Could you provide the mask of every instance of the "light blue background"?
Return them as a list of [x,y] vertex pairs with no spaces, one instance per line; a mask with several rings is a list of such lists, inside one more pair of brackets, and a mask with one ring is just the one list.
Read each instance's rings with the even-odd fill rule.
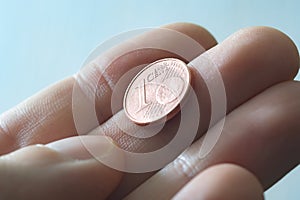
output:
[[[151,27],[172,22],[181,21],[193,22],[204,26],[214,34],[218,41],[221,41],[234,32],[241,28],[256,25],[264,25],[276,27],[290,36],[299,48],[300,44],[299,38],[300,28],[300,1],[266,1],[256,0],[204,1],[189,0],[181,1],[176,0],[142,1],[137,0],[127,1],[36,1],[32,0],[22,1],[0,1],[0,95],[0,113],[15,105],[50,84],[76,72],[87,55],[98,44],[111,36],[127,30],[145,27]],[[300,166],[269,190],[266,194],[267,199],[277,200],[288,199],[297,200],[300,196],[299,186],[300,182]]]

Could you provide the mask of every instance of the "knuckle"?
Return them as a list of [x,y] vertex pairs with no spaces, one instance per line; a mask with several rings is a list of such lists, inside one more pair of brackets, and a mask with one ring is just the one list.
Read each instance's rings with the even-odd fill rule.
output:
[[188,181],[192,179],[199,171],[199,170],[192,160],[188,157],[185,155],[183,154],[173,161],[173,163],[174,167],[177,172],[181,175]]

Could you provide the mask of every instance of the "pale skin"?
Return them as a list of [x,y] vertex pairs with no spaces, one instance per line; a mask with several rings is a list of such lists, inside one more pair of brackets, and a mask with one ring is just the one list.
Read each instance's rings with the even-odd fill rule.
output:
[[[164,26],[183,33],[195,40],[207,50],[204,54],[214,59],[223,78],[227,96],[227,113],[225,125],[219,141],[207,157],[198,161],[195,155],[206,131],[210,113],[209,109],[201,111],[202,120],[198,132],[200,136],[185,152],[164,168],[156,172],[141,174],[130,174],[117,171],[102,164],[91,156],[82,144],[81,140],[92,146],[101,147],[103,156],[107,156],[113,149],[112,144],[101,136],[94,136],[98,132],[105,132],[109,135],[121,135],[121,137],[113,137],[115,143],[121,146],[129,146],[121,142],[123,132],[115,127],[115,120],[126,120],[121,110],[116,115],[112,115],[109,107],[111,90],[107,90],[97,97],[96,104],[98,119],[101,124],[99,127],[90,127],[94,135],[87,132],[85,136],[78,136],[74,123],[72,112],[72,90],[74,83],[74,77],[69,77],[51,86],[8,111],[0,115],[0,199],[118,199],[126,197],[126,199],[241,199],[263,199],[263,192],[299,164],[300,138],[300,84],[293,80],[299,69],[299,54],[294,44],[286,35],[275,29],[264,27],[254,27],[240,30],[219,44],[208,31],[197,25],[181,23]],[[116,82],[123,72],[130,69],[131,63],[151,62],[162,58],[175,56],[167,52],[143,50],[137,56],[136,52],[119,59],[111,65],[105,76],[110,77],[112,82]],[[199,96],[199,104],[209,105],[207,92],[200,77],[194,74],[194,89]],[[146,149],[163,142],[164,138],[157,138],[145,145]],[[133,145],[132,149],[139,149],[140,142],[130,141]],[[165,38],[165,43],[177,43],[171,38]],[[102,80],[103,84],[108,84],[107,80]],[[172,120],[168,123],[172,125]]]

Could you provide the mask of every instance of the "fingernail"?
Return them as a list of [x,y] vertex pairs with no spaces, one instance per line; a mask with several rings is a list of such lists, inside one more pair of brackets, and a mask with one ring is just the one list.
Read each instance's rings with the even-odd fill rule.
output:
[[86,136],[78,136],[67,138],[47,144],[46,147],[47,147],[65,155],[72,157],[73,159],[82,160],[86,160],[92,158],[101,159],[113,154],[118,156],[116,150],[117,148],[113,142],[111,138],[103,136],[92,135],[88,135]]

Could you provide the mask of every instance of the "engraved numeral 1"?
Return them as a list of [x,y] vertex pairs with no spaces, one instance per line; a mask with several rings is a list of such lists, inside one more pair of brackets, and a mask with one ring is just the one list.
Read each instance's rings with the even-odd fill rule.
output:
[[136,112],[136,113],[142,110],[143,109],[148,105],[150,104],[146,102],[146,94],[145,83],[145,79],[143,79],[143,84],[139,87],[135,88],[138,89],[139,93],[139,106]]

